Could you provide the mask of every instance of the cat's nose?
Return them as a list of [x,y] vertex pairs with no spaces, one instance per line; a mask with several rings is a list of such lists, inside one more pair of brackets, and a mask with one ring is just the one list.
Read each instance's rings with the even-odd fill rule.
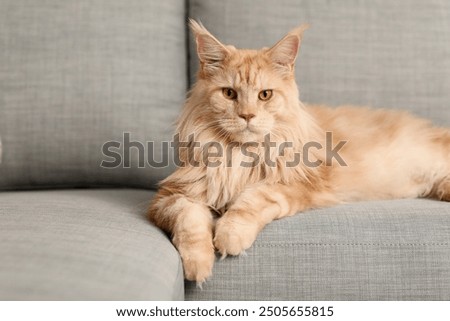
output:
[[239,114],[239,117],[244,119],[248,122],[257,115],[253,114]]

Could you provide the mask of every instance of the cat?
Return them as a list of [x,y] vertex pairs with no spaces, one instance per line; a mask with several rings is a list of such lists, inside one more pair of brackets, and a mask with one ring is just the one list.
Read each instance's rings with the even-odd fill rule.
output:
[[[216,250],[223,256],[241,254],[252,245],[260,231],[270,222],[305,210],[355,201],[423,197],[450,202],[450,129],[433,127],[430,123],[405,112],[347,106],[333,107],[306,105],[299,101],[299,94],[294,74],[294,67],[303,34],[308,26],[303,25],[291,31],[272,47],[259,50],[245,50],[222,44],[200,23],[190,19],[190,27],[195,36],[200,64],[196,82],[189,94],[179,119],[176,132],[187,148],[179,148],[179,158],[183,164],[172,174],[160,183],[159,191],[150,204],[149,217],[153,223],[171,235],[173,243],[180,253],[186,279],[196,281],[200,285],[211,276]],[[277,154],[274,147],[267,152],[267,144],[280,145],[288,141],[290,147]],[[302,155],[304,160],[290,167],[296,155]],[[226,155],[217,151],[221,145],[227,151]],[[308,155],[301,154],[310,142]],[[271,141],[264,146],[264,141],[268,136]],[[335,151],[334,158],[326,154]]]

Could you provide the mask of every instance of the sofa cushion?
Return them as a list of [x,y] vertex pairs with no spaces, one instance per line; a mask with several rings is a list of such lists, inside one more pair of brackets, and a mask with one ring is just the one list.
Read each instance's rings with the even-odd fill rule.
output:
[[[311,27],[305,34],[296,70],[302,101],[313,103],[369,105],[375,107],[402,108],[432,119],[439,124],[450,126],[450,41],[450,2],[435,0],[425,2],[421,0],[405,1],[376,0],[372,1],[349,0],[344,2],[323,0],[264,0],[259,2],[234,0],[226,1],[204,0],[190,0],[189,16],[199,20],[223,42],[243,48],[258,48],[273,44],[292,28],[303,23],[310,23]],[[193,79],[198,66],[193,39],[191,39],[191,79]]]
[[[3,147],[3,155],[0,167],[0,189],[66,186],[114,185],[140,187],[150,187],[170,172],[170,167],[139,169],[138,164],[137,148],[132,148],[130,165],[121,163],[116,169],[100,168],[101,161],[113,162],[113,158],[102,155],[102,145],[108,141],[124,142],[123,133],[130,133],[130,141],[155,141],[154,161],[161,160],[160,141],[170,141],[172,134],[171,126],[183,102],[187,85],[185,6],[182,0],[156,1],[117,1],[99,0],[61,1],[57,0],[35,1],[1,0],[0,6],[0,135]],[[122,148],[110,150],[125,156]]]
[[442,202],[418,199],[408,200],[364,202],[311,211],[270,223],[261,233],[253,246],[248,250],[246,256],[228,258],[216,262],[212,278],[203,287],[203,291],[198,290],[192,282],[186,282],[186,299],[191,300],[411,300],[450,300],[450,204]]
[[87,189],[77,190],[11,192],[0,192],[0,300],[180,300],[184,298],[183,279],[183,271],[178,253],[164,234],[149,223],[143,214],[153,193],[147,191],[128,189],[101,190]]

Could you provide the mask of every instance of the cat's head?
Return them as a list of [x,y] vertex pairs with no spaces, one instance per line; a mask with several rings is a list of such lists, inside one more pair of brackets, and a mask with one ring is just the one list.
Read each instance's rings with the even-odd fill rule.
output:
[[233,46],[223,44],[201,25],[192,19],[190,25],[195,37],[200,65],[196,84],[193,91],[196,99],[202,99],[202,119],[209,122],[212,128],[234,141],[242,142],[251,141],[260,141],[264,135],[269,133],[277,135],[277,131],[297,120],[299,106],[297,86],[295,80],[295,63],[303,33],[308,25],[303,25],[291,31],[271,48],[263,48],[259,50],[251,50],[237,49]]

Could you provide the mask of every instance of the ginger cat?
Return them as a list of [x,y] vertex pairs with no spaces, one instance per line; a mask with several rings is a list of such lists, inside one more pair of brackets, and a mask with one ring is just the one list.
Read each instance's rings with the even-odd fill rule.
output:
[[[191,19],[190,26],[195,36],[200,64],[197,80],[190,93],[178,122],[177,133],[187,148],[179,148],[179,158],[183,164],[171,175],[161,182],[160,189],[150,205],[149,215],[152,222],[172,236],[172,240],[181,255],[186,279],[202,283],[211,275],[217,249],[223,256],[239,254],[251,246],[260,231],[273,220],[292,215],[305,210],[353,201],[424,197],[450,201],[450,129],[434,127],[428,122],[404,112],[350,107],[329,108],[322,106],[305,106],[299,100],[299,94],[294,75],[294,65],[305,26],[294,29],[272,47],[259,50],[242,50],[221,43],[200,24]],[[226,155],[217,151],[221,145]],[[299,154],[303,161],[298,162]]]

